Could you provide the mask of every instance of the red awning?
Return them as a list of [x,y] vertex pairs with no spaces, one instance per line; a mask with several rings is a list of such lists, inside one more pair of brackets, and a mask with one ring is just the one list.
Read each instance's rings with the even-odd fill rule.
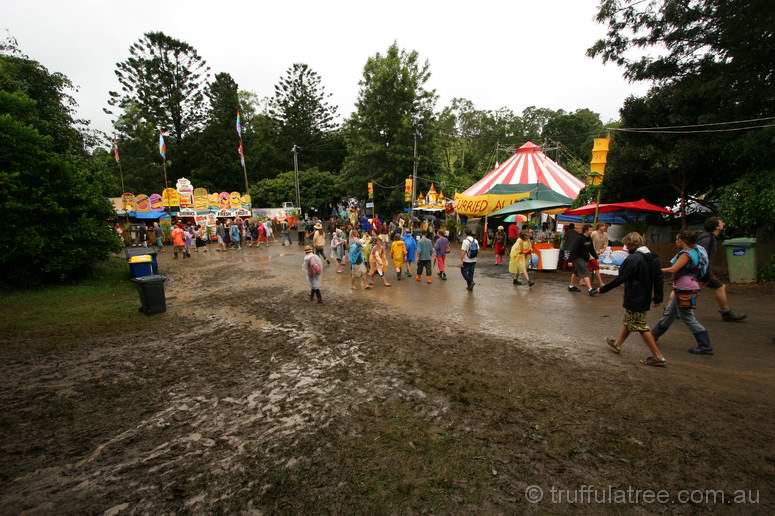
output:
[[[603,213],[621,211],[632,211],[646,213],[672,214],[673,212],[663,207],[649,203],[644,198],[638,201],[600,204],[598,212]],[[566,211],[563,215],[577,216],[595,214],[596,203],[592,203],[584,206]]]

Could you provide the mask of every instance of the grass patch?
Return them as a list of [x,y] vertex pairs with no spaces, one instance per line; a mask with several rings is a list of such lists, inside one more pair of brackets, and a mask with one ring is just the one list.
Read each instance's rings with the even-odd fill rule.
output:
[[142,320],[143,315],[138,312],[139,300],[135,285],[129,281],[128,267],[124,258],[113,257],[98,266],[92,276],[76,283],[55,285],[29,290],[11,290],[0,293],[0,333],[40,332],[53,333],[61,333],[71,331],[76,334],[98,330],[110,325],[122,327],[130,323]]

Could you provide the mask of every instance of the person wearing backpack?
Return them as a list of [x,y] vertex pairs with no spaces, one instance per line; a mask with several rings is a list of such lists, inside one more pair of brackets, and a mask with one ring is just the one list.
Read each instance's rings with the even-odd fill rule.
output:
[[623,343],[633,331],[639,333],[652,354],[643,361],[645,365],[661,367],[666,366],[666,360],[658,346],[655,338],[646,322],[646,315],[652,303],[657,306],[663,302],[663,276],[658,257],[646,247],[642,235],[634,231],[623,238],[623,243],[629,254],[620,267],[618,277],[598,290],[603,294],[623,284],[625,289],[623,303],[625,311],[623,325],[617,339],[607,338],[606,343],[617,354],[621,353]]
[[[709,269],[707,276],[700,279],[701,283],[713,291],[723,321],[728,322],[737,322],[745,320],[748,316],[745,314],[737,314],[730,309],[727,298],[725,285],[716,276],[713,271]],[[698,237],[697,245],[704,248],[708,256],[708,263],[712,260],[715,253],[719,247],[718,237],[725,227],[724,221],[717,217],[710,217],[704,223],[705,232]]]
[[304,250],[305,252],[305,257],[302,266],[304,272],[310,285],[310,300],[311,302],[316,296],[318,303],[322,303],[321,287],[322,269],[322,260],[313,252],[313,248],[310,246],[306,246]]
[[461,273],[467,284],[467,290],[472,291],[475,285],[474,279],[474,275],[479,248],[479,244],[473,235],[473,231],[469,228],[466,228],[465,232],[466,236],[461,246]]
[[696,231],[688,230],[681,230],[676,237],[676,245],[680,251],[671,259],[671,267],[663,268],[663,272],[673,274],[673,297],[664,311],[661,319],[654,328],[653,335],[658,340],[669,328],[676,318],[682,319],[694,336],[697,346],[688,350],[691,354],[714,355],[708,331],[696,318],[695,312],[697,295],[700,290],[700,278],[707,274],[709,266],[705,249],[698,250],[696,243],[698,235]]
[[351,230],[350,235],[350,245],[348,251],[348,259],[351,266],[351,289],[356,291],[356,286],[359,278],[364,290],[372,287],[367,284],[366,278],[367,270],[364,263],[363,252],[363,244],[359,237],[358,230]]

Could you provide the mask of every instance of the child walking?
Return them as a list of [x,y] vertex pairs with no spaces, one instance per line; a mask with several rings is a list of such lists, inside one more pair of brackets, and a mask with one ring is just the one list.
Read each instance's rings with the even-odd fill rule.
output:
[[317,296],[317,302],[322,303],[321,287],[322,267],[322,261],[317,255],[313,253],[313,248],[310,246],[305,246],[305,255],[302,268],[305,273],[310,286],[310,302]]
[[623,306],[625,310],[623,326],[617,339],[605,339],[608,345],[616,354],[621,353],[623,343],[632,332],[639,333],[652,354],[644,360],[643,364],[651,366],[662,367],[666,366],[666,361],[656,343],[655,335],[651,331],[646,322],[646,315],[653,301],[655,307],[663,301],[663,276],[660,268],[658,256],[650,251],[644,244],[644,239],[639,233],[633,232],[626,235],[623,239],[623,244],[627,248],[629,255],[622,264],[616,279],[600,288],[599,293],[603,294],[623,284],[625,285]]

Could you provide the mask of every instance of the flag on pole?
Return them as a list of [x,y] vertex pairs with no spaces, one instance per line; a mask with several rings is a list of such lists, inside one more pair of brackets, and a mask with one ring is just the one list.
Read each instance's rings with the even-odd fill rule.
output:
[[238,152],[240,156],[240,161],[242,166],[245,167],[244,150],[242,141],[240,138],[240,142],[238,148]]
[[120,162],[120,158],[119,153],[117,142],[116,140],[113,140],[113,144],[114,158],[117,163]]
[[165,159],[166,159],[166,155],[167,147],[164,138],[165,135],[169,135],[169,133],[165,131],[160,129],[159,144],[159,152],[161,157]]
[[237,111],[236,124],[236,131],[239,137],[241,138],[241,128],[240,113],[241,112]]

